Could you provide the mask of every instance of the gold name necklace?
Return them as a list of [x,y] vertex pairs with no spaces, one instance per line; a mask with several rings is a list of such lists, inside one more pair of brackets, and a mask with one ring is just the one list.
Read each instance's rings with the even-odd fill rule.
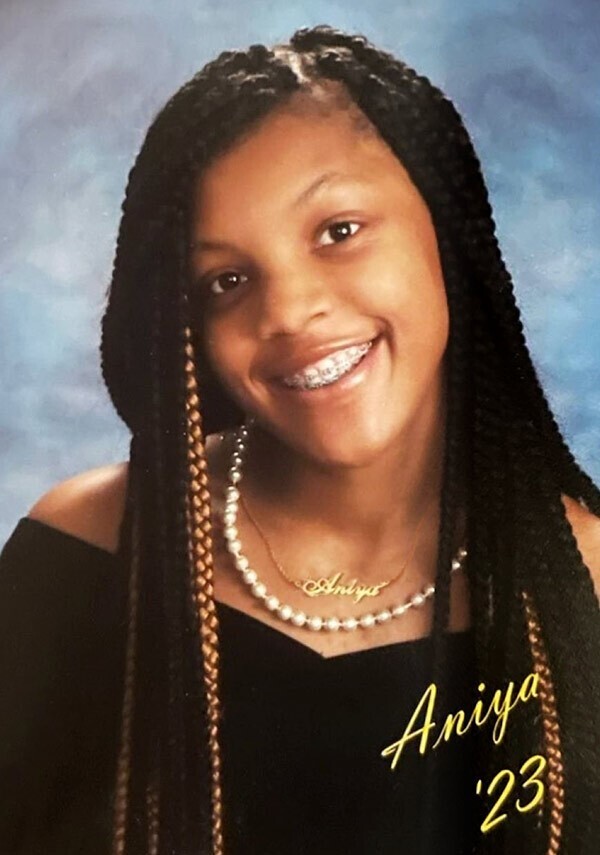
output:
[[291,578],[285,571],[275,554],[265,534],[254,517],[242,495],[240,493],[240,502],[249,520],[257,532],[265,547],[273,564],[282,577],[289,583],[301,590],[305,595],[312,598],[327,595],[338,597],[351,596],[355,603],[360,603],[363,598],[370,598],[378,596],[385,588],[399,580],[403,575],[414,554],[418,540],[418,535],[425,516],[425,511],[421,516],[415,532],[411,551],[398,572],[393,578],[374,584],[362,584],[355,578],[350,581],[343,581],[344,572],[338,572],[316,578]]

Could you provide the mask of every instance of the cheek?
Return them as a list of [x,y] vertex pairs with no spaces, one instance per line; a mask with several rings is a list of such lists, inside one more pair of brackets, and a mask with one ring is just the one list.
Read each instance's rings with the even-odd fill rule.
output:
[[414,234],[403,231],[388,242],[368,271],[364,270],[359,283],[368,282],[368,296],[372,312],[393,325],[398,333],[400,341],[440,343],[445,347],[449,326],[449,317],[446,292],[435,237],[432,242],[428,235]]
[[412,336],[434,350],[445,351],[449,331],[449,313],[446,291],[435,232],[428,218],[415,219],[414,228],[407,235],[407,240],[402,251],[403,259],[404,310],[412,329]]
[[412,366],[417,375],[432,377],[437,371],[447,348],[450,322],[445,288],[442,277],[429,269],[427,265],[414,261],[410,264],[379,277],[374,288],[370,289],[367,296],[357,283],[353,302],[360,313],[378,321],[383,331],[388,333],[390,350],[404,367]]
[[449,335],[449,313],[444,283],[440,276],[434,275],[427,268],[423,268],[416,279],[416,286],[413,291],[407,309],[407,323],[409,327],[408,337],[414,353],[430,363],[436,363],[440,361],[446,349]]
[[246,340],[241,336],[234,326],[224,321],[207,320],[204,326],[204,336],[206,356],[214,373],[228,390],[241,404],[245,399],[248,379],[253,353]]

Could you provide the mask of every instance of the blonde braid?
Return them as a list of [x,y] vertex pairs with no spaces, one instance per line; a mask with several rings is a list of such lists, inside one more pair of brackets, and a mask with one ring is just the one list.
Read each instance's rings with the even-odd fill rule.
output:
[[219,666],[218,621],[214,599],[210,495],[208,485],[207,465],[198,391],[195,356],[190,327],[184,326],[184,338],[188,473],[187,526],[191,561],[190,568],[193,594],[200,633],[204,684],[206,690],[211,779],[212,855],[223,855],[223,813],[221,779],[221,757],[219,741],[220,698],[218,690]]
[[147,827],[148,855],[159,855],[159,800],[158,773],[155,767],[153,776],[146,789],[146,811]]
[[541,710],[544,748],[548,763],[547,771],[548,789],[550,800],[550,817],[547,855],[556,855],[560,853],[562,833],[564,802],[564,780],[560,730],[553,683],[537,614],[530,595],[524,590],[522,594],[525,610],[528,635],[535,671],[539,677],[540,704]]
[[128,614],[123,701],[122,706],[120,746],[118,757],[113,815],[113,830],[112,855],[124,855],[127,829],[127,815],[129,796],[129,784],[131,773],[132,731],[135,696],[135,685],[139,595],[140,531],[139,509],[134,494],[132,499],[133,505],[133,513],[131,529],[132,545],[131,551],[128,596]]

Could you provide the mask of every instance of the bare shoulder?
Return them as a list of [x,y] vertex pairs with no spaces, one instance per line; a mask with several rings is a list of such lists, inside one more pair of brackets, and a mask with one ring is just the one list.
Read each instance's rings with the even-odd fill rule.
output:
[[[28,512],[28,516],[109,552],[117,553],[120,529],[125,508],[129,471],[129,462],[122,462],[85,471],[56,485],[40,498]],[[220,439],[217,435],[207,438],[207,456],[210,472],[220,479],[223,466],[223,460]]]
[[561,495],[566,514],[576,540],[584,562],[590,571],[597,595],[600,601],[600,518],[595,515],[569,496]]
[[127,488],[129,466],[127,461],[86,471],[56,485],[40,498],[28,512],[29,517],[113,553],[117,551],[120,525],[124,511]]

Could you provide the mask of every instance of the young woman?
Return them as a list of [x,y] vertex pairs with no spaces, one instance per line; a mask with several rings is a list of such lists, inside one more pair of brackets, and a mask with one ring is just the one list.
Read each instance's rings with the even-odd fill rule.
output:
[[[297,31],[288,45],[222,53],[176,93],[155,119],[129,177],[102,339],[103,372],[116,408],[133,433],[129,463],[82,474],[50,491],[19,524],[4,552],[0,579],[6,696],[2,709],[3,852],[224,853],[596,853],[600,791],[600,619],[600,492],[573,459],[554,420],[531,362],[476,156],[456,109],[429,81],[362,38],[321,26]],[[460,709],[472,725],[440,737],[441,724]],[[506,730],[498,740],[482,712],[489,707]]]

